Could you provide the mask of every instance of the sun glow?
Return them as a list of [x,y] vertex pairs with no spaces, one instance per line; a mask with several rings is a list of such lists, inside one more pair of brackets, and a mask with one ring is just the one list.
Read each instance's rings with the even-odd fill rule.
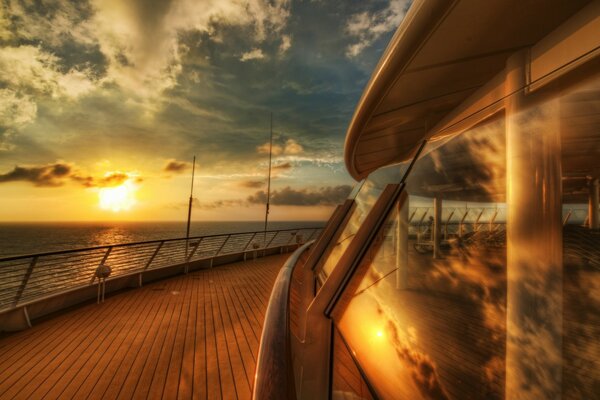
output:
[[101,209],[117,212],[130,210],[136,203],[135,193],[137,189],[136,185],[128,180],[120,185],[112,187],[101,188],[99,191],[99,205]]

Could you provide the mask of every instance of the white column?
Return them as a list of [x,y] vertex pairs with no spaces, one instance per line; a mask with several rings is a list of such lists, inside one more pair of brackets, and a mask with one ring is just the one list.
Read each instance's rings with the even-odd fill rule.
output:
[[600,201],[599,186],[600,186],[598,177],[590,181],[589,188],[589,206],[588,215],[589,227],[592,229],[600,229],[600,218],[599,213]]
[[406,289],[408,286],[408,267],[409,221],[409,196],[404,192],[397,204],[398,220],[396,226],[396,289]]
[[558,100],[553,100],[539,105],[527,104],[532,101],[520,90],[526,83],[526,66],[527,54],[523,51],[512,56],[507,63],[506,92],[509,96],[506,101],[507,212],[507,313],[506,374],[506,399],[552,399],[561,398],[562,375],[562,230],[561,211],[562,205],[560,127]]
[[441,227],[442,221],[441,217],[442,205],[442,201],[441,197],[437,196],[434,199],[434,219],[432,229],[433,227],[433,258],[441,258],[441,251],[440,247],[441,243]]

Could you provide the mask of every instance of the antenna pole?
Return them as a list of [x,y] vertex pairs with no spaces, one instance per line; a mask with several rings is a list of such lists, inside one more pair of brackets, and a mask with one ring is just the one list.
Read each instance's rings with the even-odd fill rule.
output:
[[267,191],[266,210],[265,214],[264,235],[264,240],[263,245],[266,249],[267,242],[266,242],[268,219],[270,208],[270,195],[271,177],[272,155],[273,128],[273,115],[271,111],[270,118],[270,136],[269,159],[268,182]]
[[189,269],[188,251],[189,247],[189,237],[191,220],[191,216],[193,197],[194,178],[195,172],[195,161],[196,157],[194,155],[193,160],[193,167],[192,172],[191,187],[188,208],[187,222],[186,235],[185,258],[186,264],[185,269],[185,273],[187,273]]

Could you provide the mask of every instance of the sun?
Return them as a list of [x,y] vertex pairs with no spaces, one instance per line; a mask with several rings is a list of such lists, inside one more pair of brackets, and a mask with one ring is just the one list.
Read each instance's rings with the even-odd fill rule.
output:
[[116,212],[126,211],[131,209],[136,203],[135,193],[137,188],[131,181],[128,180],[118,186],[101,188],[99,191],[99,205],[101,209]]

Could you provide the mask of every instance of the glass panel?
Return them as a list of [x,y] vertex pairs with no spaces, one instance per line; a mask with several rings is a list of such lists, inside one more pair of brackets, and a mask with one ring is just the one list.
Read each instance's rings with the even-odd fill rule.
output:
[[393,211],[362,261],[351,282],[334,311],[333,317],[379,397],[406,399],[482,398],[491,399],[503,397],[505,343],[506,275],[504,165],[505,139],[503,121],[498,118],[457,136],[429,144],[406,181],[407,199]]
[[600,76],[595,77],[564,94],[560,104],[561,121],[565,121],[561,127],[562,175],[563,202],[562,206],[563,218],[563,326],[563,399],[600,399],[600,233],[598,221],[599,210],[598,197],[598,178],[600,178]]
[[340,232],[334,244],[327,249],[321,259],[320,271],[320,275],[322,282],[330,274],[344,252],[353,239],[359,228],[382,192],[386,185],[392,183],[399,183],[403,177],[408,167],[408,163],[405,163],[397,165],[393,165],[379,170],[370,175],[362,184],[356,196],[354,205],[350,215],[345,225],[339,228]]
[[334,328],[333,347],[332,391],[332,400],[346,400],[350,399],[357,400],[361,399],[368,400],[373,399],[368,387],[354,361],[347,346],[336,328]]
[[508,100],[505,112],[467,131],[428,144],[407,180],[405,198],[389,216],[359,265],[331,316],[379,398],[418,399],[539,399],[544,398],[595,399],[600,391],[600,138],[600,74],[596,74],[574,86],[562,89],[559,96],[518,93]]

